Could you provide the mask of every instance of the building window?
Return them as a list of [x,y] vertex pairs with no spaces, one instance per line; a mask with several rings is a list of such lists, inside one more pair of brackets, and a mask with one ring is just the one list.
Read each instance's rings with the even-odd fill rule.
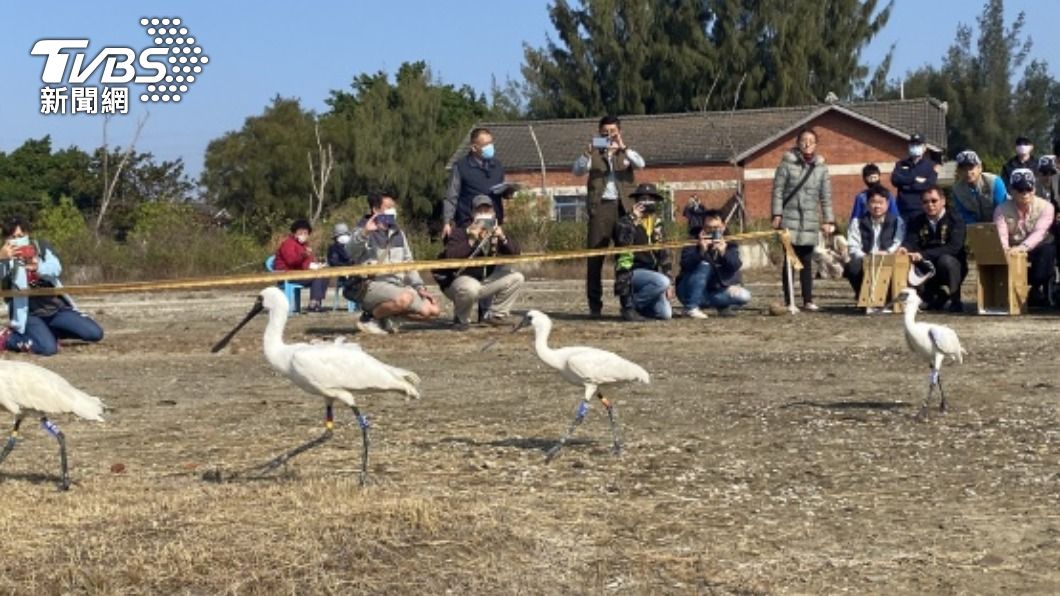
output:
[[586,204],[586,195],[558,195],[553,197],[553,219],[557,221],[585,221],[587,218],[585,206]]

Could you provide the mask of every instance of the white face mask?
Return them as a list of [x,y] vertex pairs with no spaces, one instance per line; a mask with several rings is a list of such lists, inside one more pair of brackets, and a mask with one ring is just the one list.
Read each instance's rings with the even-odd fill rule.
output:
[[394,208],[384,209],[383,214],[396,217],[397,216],[397,212],[396,208]]
[[341,244],[347,244],[349,243],[351,239],[351,235],[349,234],[344,234],[337,237],[336,236],[336,241]]
[[1016,146],[1016,154],[1022,157],[1028,156],[1031,152],[1032,146],[1028,145],[1021,144]]
[[910,156],[915,157],[919,157],[923,155],[925,151],[925,146],[921,144],[913,144],[909,146],[909,152]]
[[300,234],[295,236],[296,240],[301,244],[305,244],[308,240],[308,235],[302,235]]

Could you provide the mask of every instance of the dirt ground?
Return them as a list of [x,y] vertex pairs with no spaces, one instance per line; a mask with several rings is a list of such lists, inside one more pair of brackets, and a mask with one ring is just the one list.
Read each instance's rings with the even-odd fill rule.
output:
[[[108,332],[102,345],[68,345],[50,360],[5,354],[44,365],[108,402],[107,423],[57,418],[68,438],[74,485],[68,493],[57,492],[57,444],[33,424],[24,425],[23,440],[0,469],[0,593],[367,593],[424,594],[699,593],[1060,594],[1060,434],[1057,411],[1056,339],[1060,318],[1049,314],[1011,318],[929,313],[922,318],[954,326],[970,354],[964,365],[943,368],[952,410],[920,424],[913,417],[927,388],[928,369],[906,351],[897,315],[866,316],[848,307],[845,282],[818,282],[823,313],[769,318],[764,307],[778,294],[772,273],[752,278],[753,306],[736,318],[627,324],[584,319],[582,283],[533,281],[520,306],[554,314],[553,346],[588,344],[612,350],[644,365],[653,381],[613,393],[625,440],[625,453],[613,458],[606,415],[597,404],[562,455],[546,466],[543,455],[568,425],[583,390],[566,384],[531,352],[531,336],[478,327],[462,335],[439,326],[405,325],[398,336],[358,337],[347,312],[294,317],[285,332],[288,341],[327,340],[345,334],[383,361],[415,371],[423,378],[420,401],[384,396],[362,400],[373,430],[372,486],[359,487],[360,436],[350,411],[338,410],[336,439],[293,460],[284,472],[266,478],[205,483],[203,473],[235,471],[261,462],[322,432],[323,406],[270,369],[261,351],[262,317],[252,323],[219,355],[208,350],[250,308],[255,291],[122,295],[81,301]],[[498,344],[481,354],[483,342],[504,335]]]

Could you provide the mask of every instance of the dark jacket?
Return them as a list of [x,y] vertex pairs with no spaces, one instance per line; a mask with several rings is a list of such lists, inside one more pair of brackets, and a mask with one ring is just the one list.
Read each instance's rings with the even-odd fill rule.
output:
[[908,224],[906,235],[903,245],[909,252],[918,252],[931,261],[935,261],[943,255],[950,255],[963,262],[966,261],[965,243],[966,225],[962,218],[954,216],[953,211],[948,209],[944,213],[937,226],[933,230],[926,214],[922,213],[913,218]]
[[724,253],[714,250],[701,251],[698,245],[683,248],[680,258],[681,271],[678,277],[680,278],[698,267],[701,262],[706,262],[712,265],[716,274],[711,277],[706,289],[708,293],[720,291],[728,287],[742,284],[741,270],[742,266],[738,245],[734,242],[726,242],[726,249]]
[[[615,230],[615,246],[624,246],[658,244],[664,241],[661,219],[657,218],[650,237],[642,224],[635,220],[631,214],[620,218]],[[669,250],[648,250],[620,255],[616,259],[616,270],[624,270],[645,269],[659,272],[671,276],[672,264]]]
[[[489,242],[475,252],[480,242],[470,242],[466,228],[458,227],[452,231],[446,242],[443,252],[439,256],[439,258],[472,261],[476,258],[480,258],[500,255],[509,256],[520,254],[520,248],[515,240],[506,236],[506,242]],[[496,265],[475,266],[470,262],[462,268],[433,270],[432,274],[442,290],[446,290],[457,276],[457,271],[462,276],[468,276],[481,281],[494,272]]]
[[[925,155],[914,163],[913,158],[909,157],[897,162],[891,175],[891,182],[897,191],[897,203],[900,216],[908,222],[923,212],[921,201],[921,195],[928,188],[936,184],[937,180],[936,163]],[[923,178],[924,182],[918,182],[916,178]]]
[[327,256],[327,264],[330,266],[349,266],[354,264],[353,260],[350,255],[346,245],[335,241],[328,247]]
[[1010,182],[1011,175],[1016,169],[1025,168],[1037,173],[1037,164],[1038,158],[1031,154],[1026,161],[1021,162],[1018,156],[1014,155],[1003,165],[1001,172],[1002,181],[1005,187],[1007,192],[1011,193]]
[[503,200],[492,193],[491,189],[504,181],[505,173],[502,163],[497,159],[481,160],[469,152],[453,164],[444,210],[445,221],[453,221],[456,228],[468,225],[472,218],[471,201],[480,194],[489,196],[493,199],[494,209],[498,222],[504,223]]

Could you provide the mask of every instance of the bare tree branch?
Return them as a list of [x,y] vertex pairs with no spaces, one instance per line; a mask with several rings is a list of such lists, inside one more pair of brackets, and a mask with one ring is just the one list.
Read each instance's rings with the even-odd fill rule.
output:
[[311,152],[307,152],[310,172],[310,180],[316,200],[316,205],[314,210],[314,197],[310,195],[309,215],[313,224],[317,223],[321,216],[325,195],[325,190],[334,165],[333,149],[331,143],[324,148],[320,136],[319,121],[315,125],[315,134],[318,147],[320,169],[317,173]]
[[109,154],[109,149],[107,145],[107,126],[109,122],[109,117],[104,119],[103,131],[104,191],[94,228],[95,234],[98,240],[103,220],[112,200],[114,191],[124,168],[135,151],[135,147],[144,126],[151,113],[147,112],[142,118],[138,119],[136,128],[132,139],[129,145],[122,155],[112,178],[108,180],[107,173]]

